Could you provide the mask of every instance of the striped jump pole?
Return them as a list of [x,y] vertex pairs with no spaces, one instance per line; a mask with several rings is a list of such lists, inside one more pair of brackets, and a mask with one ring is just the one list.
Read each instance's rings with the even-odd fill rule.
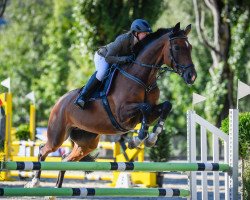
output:
[[214,163],[175,163],[153,162],[13,162],[0,162],[0,170],[73,170],[96,171],[147,171],[154,172],[175,171],[214,171],[229,172],[230,168],[228,164]]
[[152,188],[0,188],[0,196],[79,196],[83,197],[92,196],[109,196],[130,197],[187,197],[191,194],[188,190],[180,189],[172,189]]

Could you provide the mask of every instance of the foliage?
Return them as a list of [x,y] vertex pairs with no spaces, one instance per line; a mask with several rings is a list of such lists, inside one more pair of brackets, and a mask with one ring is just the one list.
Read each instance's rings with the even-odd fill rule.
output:
[[[243,10],[235,7],[231,13],[232,24],[233,22],[234,26],[232,26],[232,47],[230,51],[230,57],[228,62],[229,62],[235,72],[234,81],[235,85],[237,84],[238,80],[238,79],[246,83],[248,83],[250,79],[250,64],[249,60],[250,56],[250,30],[249,17],[250,15],[249,10]],[[250,97],[249,96],[239,102],[240,107],[238,107],[242,110],[246,110],[246,108],[250,108],[250,103],[249,99]],[[235,100],[236,98],[236,91],[234,91]]]
[[[250,112],[245,112],[247,113],[240,113],[239,118],[239,154],[242,159],[244,159],[248,156],[250,144]],[[229,118],[227,118],[222,121],[221,129],[226,133],[230,132],[229,131]]]
[[219,115],[223,107],[224,99],[223,97],[226,93],[227,92],[225,88],[226,86],[226,80],[225,80],[222,82],[220,82],[223,71],[223,65],[222,63],[214,70],[214,74],[211,78],[210,81],[208,81],[206,85],[205,92],[204,96],[207,98],[205,104],[206,105],[205,107],[206,119],[211,122],[217,121]]
[[34,88],[36,92],[37,102],[38,109],[44,111],[38,113],[38,118],[48,118],[52,104],[53,106],[60,96],[67,92],[67,84],[69,69],[69,64],[71,57],[69,50],[72,42],[71,39],[71,34],[70,30],[72,26],[72,1],[65,1],[55,0],[53,6],[53,15],[50,20],[48,24],[44,35],[42,44],[48,48],[43,52],[43,56],[40,61],[40,65],[43,72],[39,78],[35,80]]
[[155,162],[167,162],[169,159],[171,150],[170,149],[170,133],[163,131],[159,136],[155,146],[152,148],[150,148],[149,155],[150,159]]
[[0,140],[0,152],[3,152],[4,150],[4,139],[3,141],[1,137]]
[[243,183],[243,199],[249,199],[250,197],[250,157],[248,153],[248,158],[245,160],[243,164],[244,170],[242,178],[243,180],[242,179]]
[[13,94],[13,109],[14,123],[18,122],[21,123],[26,121],[25,117],[28,113],[28,107],[27,100],[24,98],[25,94],[29,93],[36,78],[40,77],[42,70],[39,65],[42,54],[46,47],[41,44],[43,35],[51,13],[50,4],[49,0],[43,1],[11,1],[6,9],[5,16],[8,24],[0,27],[0,61],[1,65],[0,72],[0,80],[3,80],[8,77],[11,77],[11,87]]
[[[158,0],[150,1],[148,0],[144,1],[140,0],[130,1],[114,1],[110,0],[104,1],[92,0],[88,1],[80,0],[75,0],[75,2],[72,15],[74,20],[74,25],[71,30],[72,34],[75,39],[70,49],[74,60],[71,64],[70,68],[69,83],[69,88],[80,87],[88,78],[91,75],[95,69],[92,61],[93,59],[93,54],[99,47],[107,44],[115,39],[115,37],[129,29],[132,21],[137,18],[146,18],[152,25],[156,21],[166,6],[165,1]],[[76,79],[84,81],[76,81],[75,77],[80,77]]]
[[[242,199],[249,199],[250,193],[250,178],[249,180],[250,174],[250,155],[249,157],[250,149],[250,112],[246,112],[244,113],[240,113],[239,118],[239,154],[242,160],[242,167],[243,175],[242,173],[243,189],[243,194],[244,198]],[[229,133],[229,118],[227,118],[222,121],[221,128],[225,133]]]
[[23,124],[19,126],[16,131],[16,138],[19,140],[26,140],[26,141],[31,138],[30,137],[29,125],[25,124]]
[[[201,13],[200,17],[196,16],[201,22],[195,24],[200,24],[198,31],[204,35],[202,40],[205,44],[209,44],[211,45],[206,45],[211,52],[211,57],[214,62],[209,64],[211,66],[209,71],[211,76],[209,80],[206,84],[207,85],[205,93],[209,96],[210,101],[207,102],[206,107],[206,114],[211,120],[219,125],[222,119],[224,119],[227,113],[229,108],[235,106],[236,102],[236,97],[237,79],[241,76],[237,76],[239,71],[243,72],[241,77],[246,76],[240,80],[247,82],[247,68],[249,68],[246,63],[241,63],[246,59],[247,63],[249,59],[249,53],[245,54],[245,50],[248,48],[249,42],[245,42],[248,38],[250,33],[247,31],[249,24],[247,19],[249,14],[249,3],[245,3],[241,1],[230,1],[218,0],[211,4],[206,1],[198,1],[198,10],[194,10],[196,14]],[[236,62],[238,66],[235,67]],[[209,4],[211,6],[205,6]],[[208,9],[210,13],[207,13]],[[201,57],[202,60],[205,57]]]
[[90,1],[78,0],[76,10],[75,17],[79,23],[77,27],[81,33],[82,41],[84,40],[86,45],[88,49],[93,51],[101,45],[104,45],[114,40],[117,35],[122,33],[125,30],[129,30],[132,21],[137,18],[144,18],[149,21],[150,24],[154,24],[162,12],[166,8],[164,1],[158,0],[150,1],[152,0],[118,1],[109,0],[105,1],[91,0]]

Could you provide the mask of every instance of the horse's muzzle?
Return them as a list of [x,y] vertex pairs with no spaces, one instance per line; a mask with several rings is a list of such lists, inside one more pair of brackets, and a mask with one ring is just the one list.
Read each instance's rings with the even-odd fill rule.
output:
[[197,77],[197,74],[195,69],[193,68],[195,67],[192,67],[188,69],[184,72],[183,77],[184,81],[188,84],[193,84],[195,81]]

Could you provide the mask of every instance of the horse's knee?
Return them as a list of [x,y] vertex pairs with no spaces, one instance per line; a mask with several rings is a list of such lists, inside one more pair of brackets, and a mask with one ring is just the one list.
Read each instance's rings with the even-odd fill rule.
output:
[[165,119],[170,112],[172,108],[172,105],[169,101],[165,101],[163,104],[161,117],[164,119]]
[[152,110],[152,106],[148,103],[143,103],[138,106],[139,110],[144,114],[142,115],[149,115],[150,114]]

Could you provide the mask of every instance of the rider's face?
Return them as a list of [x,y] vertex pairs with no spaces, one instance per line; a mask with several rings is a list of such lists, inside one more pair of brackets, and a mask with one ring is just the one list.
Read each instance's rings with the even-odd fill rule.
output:
[[146,37],[149,33],[147,32],[142,32],[138,33],[138,37],[140,41],[141,40]]

